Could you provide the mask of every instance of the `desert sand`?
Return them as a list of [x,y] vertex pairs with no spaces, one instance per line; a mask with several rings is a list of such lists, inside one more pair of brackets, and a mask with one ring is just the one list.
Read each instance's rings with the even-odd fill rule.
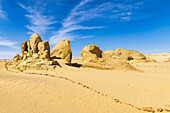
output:
[[[0,113],[142,113],[147,112],[140,109],[148,106],[153,108],[156,112],[157,108],[165,109],[165,106],[170,104],[170,62],[137,63],[131,65],[135,67],[144,71],[144,72],[119,71],[109,70],[102,70],[87,68],[81,68],[65,65],[61,68],[56,69],[56,71],[27,71],[18,73],[12,72],[6,70],[4,64],[6,62],[0,62]],[[72,63],[77,62],[82,63],[81,58],[73,58]],[[157,60],[162,61],[166,59],[161,57],[158,55],[153,57]],[[163,113],[170,112],[165,110],[164,110]],[[63,63],[58,60],[58,61],[61,65]]]

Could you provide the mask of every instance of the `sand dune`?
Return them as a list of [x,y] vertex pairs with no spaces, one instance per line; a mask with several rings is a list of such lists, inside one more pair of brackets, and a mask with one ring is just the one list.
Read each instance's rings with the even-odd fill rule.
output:
[[145,54],[145,56],[150,57],[158,61],[159,62],[161,62],[168,61],[168,60],[170,57],[170,53],[161,53],[159,54]]
[[[0,64],[0,113],[141,113],[146,111],[138,110],[147,106],[151,106],[155,110],[160,107],[165,109],[165,105],[170,104],[170,75],[170,63],[166,62],[158,63],[143,63],[131,64],[137,68],[145,71],[143,73],[135,72],[108,71],[92,69],[88,69],[66,66],[68,65],[63,65],[63,68],[58,69],[54,72],[26,71],[26,73],[19,73],[9,72],[4,68],[4,64],[2,61]],[[72,60],[75,62],[82,60],[78,58]],[[45,73],[40,75],[35,73]],[[163,113],[169,112],[164,110]]]

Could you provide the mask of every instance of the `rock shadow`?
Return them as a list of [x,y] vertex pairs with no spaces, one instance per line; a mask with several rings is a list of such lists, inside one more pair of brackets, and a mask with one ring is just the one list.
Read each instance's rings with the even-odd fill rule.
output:
[[82,65],[83,64],[73,63],[70,65],[69,66],[80,68]]

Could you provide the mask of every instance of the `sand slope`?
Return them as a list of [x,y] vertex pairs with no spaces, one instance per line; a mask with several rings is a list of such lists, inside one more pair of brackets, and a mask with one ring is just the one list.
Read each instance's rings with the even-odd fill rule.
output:
[[[56,75],[53,77],[33,74],[17,73],[7,72],[4,67],[2,62],[0,65],[0,113],[140,113],[144,112],[133,107],[128,104],[130,104],[135,106],[139,108],[150,106],[156,109],[159,107],[165,108],[165,104],[170,104],[170,63],[148,63],[132,64],[137,68],[141,69],[145,71],[144,73],[134,72],[129,72],[107,71],[92,69],[86,69],[74,67],[66,66],[53,72],[48,72],[49,74]],[[116,103],[113,99],[119,99],[121,103]],[[162,112],[166,113],[166,111]]]
[[158,62],[161,62],[168,61],[168,60],[170,57],[170,53],[161,53],[159,54],[145,54],[145,56],[150,57],[154,59]]

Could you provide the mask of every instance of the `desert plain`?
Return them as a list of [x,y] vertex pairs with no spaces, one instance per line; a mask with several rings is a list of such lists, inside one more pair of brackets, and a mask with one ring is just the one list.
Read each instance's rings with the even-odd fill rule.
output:
[[[108,70],[102,70],[87,68],[80,68],[66,65],[62,68],[60,68],[55,71],[33,71],[32,74],[29,74],[30,71],[16,73],[12,72],[6,70],[4,65],[6,61],[1,60],[0,65],[0,113],[143,113],[148,112],[142,110],[136,109],[149,106],[153,108],[156,113],[158,108],[166,109],[166,107],[170,102],[170,62],[165,62],[170,55],[169,53],[161,55],[163,54],[148,55],[155,58],[158,62],[141,63],[137,63],[131,64],[137,68],[143,70],[143,72],[122,71]],[[82,62],[82,58],[73,58],[73,62]],[[163,110],[162,113],[166,113],[170,111]],[[44,73],[40,75],[36,73]],[[49,75],[55,75],[53,76],[47,76]]]

